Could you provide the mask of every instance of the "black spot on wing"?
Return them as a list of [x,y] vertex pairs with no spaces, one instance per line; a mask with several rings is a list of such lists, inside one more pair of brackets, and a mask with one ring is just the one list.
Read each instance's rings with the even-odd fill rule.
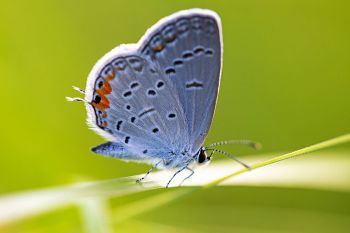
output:
[[156,85],[157,88],[159,89],[163,87],[164,86],[164,82],[162,81],[158,81]]
[[170,67],[171,68],[167,68],[165,71],[165,73],[169,75],[170,74],[175,74],[176,72],[174,68]]
[[98,88],[101,89],[103,85],[103,81],[102,80],[98,82]]
[[194,50],[194,53],[197,55],[199,55],[203,53],[204,53],[204,48],[199,46],[200,47],[196,47]]
[[211,49],[206,49],[205,51],[205,55],[210,56],[212,56],[214,53],[215,52]]
[[156,95],[156,91],[152,89],[151,89],[147,91],[147,95],[150,96],[155,96]]
[[96,104],[100,103],[101,99],[102,98],[98,95],[96,95],[94,99],[94,101]]
[[132,84],[131,82],[130,88],[133,89],[139,86],[140,84],[137,82],[133,82]]
[[183,60],[179,59],[175,59],[173,62],[174,67],[175,66],[179,66],[183,65],[184,61],[183,63]]
[[117,122],[116,129],[119,131],[121,128],[121,124],[122,126],[123,120],[122,122],[121,120]]
[[174,113],[169,113],[168,116],[168,118],[172,119],[176,117],[176,114]]
[[131,91],[127,91],[123,93],[123,96],[127,98],[127,97],[131,97],[132,93]]
[[185,51],[182,55],[183,58],[185,59],[189,59],[193,57],[193,53],[190,51]]
[[200,82],[196,81],[193,81],[189,83],[186,83],[186,88],[190,89],[193,88],[202,88],[203,86],[204,85]]
[[140,118],[146,115],[150,114],[156,110],[153,108],[149,108],[147,109],[146,109],[143,111],[138,115]]

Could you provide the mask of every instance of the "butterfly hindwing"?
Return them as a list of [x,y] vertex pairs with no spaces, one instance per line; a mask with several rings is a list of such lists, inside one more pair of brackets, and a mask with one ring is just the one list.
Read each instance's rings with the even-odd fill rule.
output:
[[104,64],[93,83],[93,89],[89,106],[95,117],[91,118],[93,124],[98,131],[103,131],[103,135],[107,134],[112,141],[123,143],[125,149],[134,154],[140,154],[147,158],[150,156],[156,157],[161,154],[165,154],[171,151],[178,146],[177,139],[186,137],[187,133],[180,130],[186,128],[184,115],[176,96],[172,94],[173,84],[162,75],[157,66],[153,66],[151,62],[145,57],[132,51],[123,55],[111,56]]

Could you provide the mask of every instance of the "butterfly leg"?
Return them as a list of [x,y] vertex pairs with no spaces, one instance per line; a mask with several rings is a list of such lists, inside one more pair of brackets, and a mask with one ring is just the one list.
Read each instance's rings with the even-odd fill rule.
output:
[[185,169],[186,169],[188,164],[187,165],[177,170],[168,182],[166,186],[166,188],[168,188],[171,182],[175,177],[175,176],[181,172]]
[[190,175],[189,175],[185,178],[184,178],[180,184],[180,186],[188,179],[194,174],[194,172],[191,168],[187,167],[185,169],[190,171],[191,172]]
[[158,162],[154,165],[153,165],[149,171],[142,177],[136,180],[137,183],[141,183],[156,167],[157,169],[157,167],[160,163],[162,161]]

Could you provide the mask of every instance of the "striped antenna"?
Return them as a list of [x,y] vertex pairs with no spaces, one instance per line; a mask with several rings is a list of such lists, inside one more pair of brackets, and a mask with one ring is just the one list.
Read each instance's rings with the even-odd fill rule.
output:
[[261,149],[262,145],[258,142],[253,141],[249,140],[224,140],[226,141],[221,141],[213,143],[205,147],[207,148],[211,148],[217,146],[231,144],[244,145],[248,145],[248,146],[253,148],[257,150]]
[[231,159],[235,160],[237,162],[248,169],[251,169],[251,167],[233,155],[225,151],[224,151],[217,149],[206,149],[205,147],[205,151],[212,151],[211,155],[209,156],[210,158],[213,154],[213,152],[216,152],[224,155]]

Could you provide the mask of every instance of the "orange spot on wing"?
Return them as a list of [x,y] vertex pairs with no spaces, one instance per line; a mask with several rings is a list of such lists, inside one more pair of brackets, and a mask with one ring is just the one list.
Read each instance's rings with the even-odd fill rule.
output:
[[97,93],[101,96],[103,96],[107,94],[110,94],[112,91],[111,85],[106,81],[105,80],[103,87],[100,89],[96,90]]
[[[112,71],[111,73],[104,78],[103,86],[99,89],[96,90],[96,93],[101,97],[101,101],[98,103],[97,103],[93,101],[92,102],[91,104],[96,108],[100,110],[105,110],[105,109],[110,107],[110,105],[109,101],[106,96],[106,95],[111,93],[112,92],[112,88],[109,82],[113,80],[115,76],[115,71]],[[105,119],[107,116],[106,112],[103,116]]]
[[109,107],[109,103],[110,104],[108,99],[104,96],[101,96],[101,102],[99,103],[103,103],[102,104],[107,106],[108,107]]
[[107,125],[108,125],[106,121],[103,122],[103,127],[107,127]]
[[108,106],[101,104],[102,103],[97,104],[93,102],[92,101],[92,105],[96,108],[100,110],[105,110]]
[[103,118],[107,118],[107,113],[105,111],[102,116]]
[[103,97],[101,96],[103,96],[108,93],[105,93],[104,89],[99,89],[95,91],[99,94],[99,96]]
[[161,43],[160,45],[152,49],[156,52],[157,52],[161,51],[164,47],[163,43],[162,45]]
[[108,83],[110,82],[105,81],[104,84],[103,88],[106,94],[107,93],[108,94],[112,92],[112,89],[110,84]]
[[98,104],[94,102],[92,102],[92,104],[94,107],[99,109],[100,110],[105,110],[105,109],[110,107],[110,104],[107,98],[103,95],[99,96],[101,97],[101,101]]
[[114,70],[113,72],[104,78],[107,82],[112,81],[114,79],[115,75]]

